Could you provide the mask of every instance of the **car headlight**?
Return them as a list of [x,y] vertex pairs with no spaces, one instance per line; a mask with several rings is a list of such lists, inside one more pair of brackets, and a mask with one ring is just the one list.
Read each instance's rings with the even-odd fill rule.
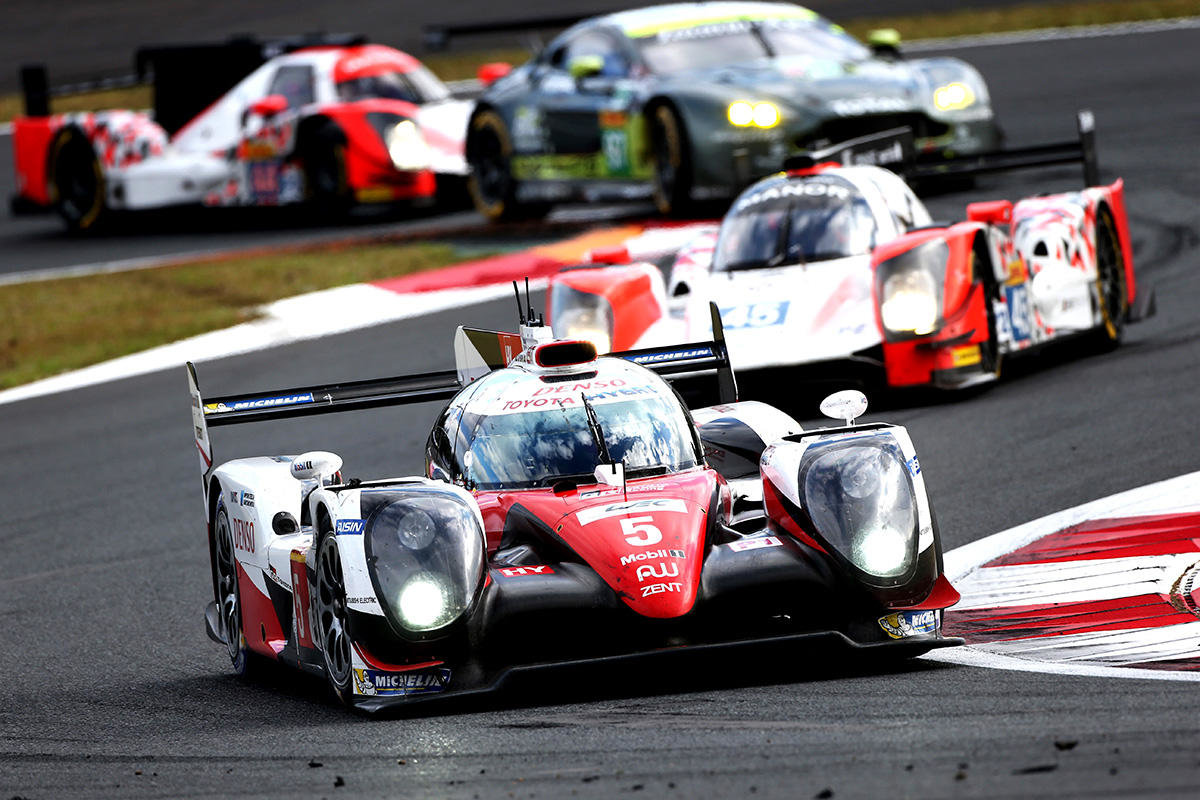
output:
[[612,307],[603,296],[580,291],[561,283],[555,283],[551,292],[551,310],[552,330],[555,338],[588,340],[595,345],[597,353],[611,352],[614,323]]
[[931,275],[926,272],[904,272],[890,277],[884,282],[880,310],[883,325],[889,330],[924,335],[935,331],[940,310],[938,292]]
[[943,290],[950,247],[941,239],[934,239],[883,261],[876,267],[876,289],[881,321],[888,338],[892,340],[934,333],[942,325]]
[[387,129],[384,135],[384,141],[393,164],[399,171],[417,171],[429,168],[431,162],[429,148],[422,134],[412,120],[402,120]]
[[773,103],[764,101],[754,103],[747,101],[735,101],[728,106],[727,115],[728,120],[733,126],[744,127],[772,128],[779,124],[781,116],[778,106]]
[[956,81],[935,88],[933,98],[934,106],[940,111],[954,111],[964,109],[974,104],[977,98],[973,89],[965,83],[960,81]]
[[421,635],[441,629],[457,620],[469,607],[482,578],[484,567],[484,538],[473,510],[455,494],[432,487],[411,487],[388,498],[367,518],[364,545],[373,586],[389,621],[402,632]]
[[917,564],[918,516],[916,496],[902,450],[891,434],[881,433],[873,436],[832,442],[810,448],[800,466],[800,479],[805,507],[819,535],[876,585],[897,585],[910,577]]

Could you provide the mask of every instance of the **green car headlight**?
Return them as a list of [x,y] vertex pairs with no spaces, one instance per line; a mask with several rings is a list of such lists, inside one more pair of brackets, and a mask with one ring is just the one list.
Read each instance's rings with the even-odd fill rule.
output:
[[748,101],[740,100],[732,103],[728,106],[727,113],[728,120],[733,126],[744,127],[772,128],[779,124],[781,117],[779,109],[774,103],[764,101],[753,103]]

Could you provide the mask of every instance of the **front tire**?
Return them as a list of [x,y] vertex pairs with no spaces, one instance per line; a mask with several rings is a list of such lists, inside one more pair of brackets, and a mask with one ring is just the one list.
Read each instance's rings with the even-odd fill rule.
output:
[[691,199],[692,171],[690,152],[685,139],[685,127],[676,112],[669,105],[659,105],[654,109],[650,119],[650,138],[654,167],[653,198],[658,209],[663,215],[678,216],[690,211],[693,204]]
[[550,205],[519,203],[516,198],[518,183],[511,171],[512,144],[507,127],[498,113],[488,110],[474,116],[469,126],[468,156],[471,170],[467,185],[468,191],[476,210],[491,222],[538,218],[548,213]]
[[100,227],[107,217],[105,177],[101,165],[90,140],[81,129],[72,126],[60,130],[52,141],[49,152],[49,184],[53,193],[53,205],[70,231],[77,233],[92,231]]
[[316,594],[317,630],[324,656],[326,674],[331,690],[343,703],[350,699],[353,676],[351,653],[352,644],[349,628],[349,615],[339,549],[333,531],[327,531],[322,536],[318,547],[317,562],[317,590]]
[[353,203],[353,194],[349,186],[346,164],[346,144],[340,132],[328,124],[310,137],[301,149],[304,171],[307,200],[314,213],[323,218],[342,216],[348,212]]

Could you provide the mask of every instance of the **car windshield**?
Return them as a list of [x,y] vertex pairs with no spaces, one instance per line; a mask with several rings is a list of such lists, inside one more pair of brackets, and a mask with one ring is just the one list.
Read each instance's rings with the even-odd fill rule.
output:
[[380,98],[401,100],[416,104],[428,103],[445,99],[450,96],[447,87],[435,76],[421,65],[407,71],[389,71],[367,76],[363,76],[342,81],[337,86],[339,99],[344,102],[352,102],[365,99]]
[[[585,407],[572,396],[573,405],[557,405],[537,411],[483,415],[464,413],[461,425],[469,431],[469,445],[460,458],[462,471],[470,486],[479,489],[511,489],[547,486],[564,479],[589,479],[600,462],[597,445],[590,432]],[[674,396],[659,392],[620,402],[607,402],[591,398],[611,459],[623,462],[628,476],[666,474],[698,465],[689,421]]]
[[763,42],[749,21],[732,21],[663,31],[651,36],[636,38],[635,43],[645,63],[651,72],[662,74],[765,59],[769,54]]
[[820,17],[812,20],[784,19],[765,21],[759,28],[774,54],[781,56],[801,56],[842,61],[858,61],[868,58],[869,52],[864,46],[837,26]]
[[753,188],[743,195],[722,222],[713,263],[714,271],[731,271],[766,268],[842,258],[870,253],[875,243],[876,225],[867,201],[851,184],[834,176],[817,176],[806,180],[777,182],[756,192]]

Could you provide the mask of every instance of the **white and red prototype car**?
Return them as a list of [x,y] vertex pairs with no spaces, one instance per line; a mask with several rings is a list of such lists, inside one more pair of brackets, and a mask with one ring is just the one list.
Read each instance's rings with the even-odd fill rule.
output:
[[463,182],[467,171],[463,147],[470,102],[452,98],[446,86],[413,56],[379,44],[307,47],[269,59],[171,135],[149,113],[122,110],[19,117],[14,123],[14,155],[18,182],[14,208],[55,207],[71,230],[94,229],[111,210],[131,211],[189,204],[212,206],[277,206],[308,202],[326,211],[339,211],[357,203],[387,203],[433,199],[442,183]]
[[[887,385],[962,388],[996,379],[1003,359],[1070,335],[1089,334],[1110,345],[1120,341],[1124,322],[1152,312],[1152,303],[1136,311],[1133,260],[1122,182],[1020,200],[971,203],[963,223],[934,223],[924,205],[898,175],[883,168],[826,162],[789,170],[755,183],[739,196],[719,226],[698,227],[678,254],[666,282],[655,264],[637,263],[566,270],[554,278],[549,295],[549,313],[556,335],[584,338],[616,350],[690,341],[709,335],[708,303],[718,304],[733,365],[741,373],[803,368],[812,377],[873,382],[882,375]],[[594,254],[594,258],[624,261],[631,252],[649,255],[672,235],[668,230],[631,243],[622,252]],[[1049,163],[1041,149],[1007,152],[1008,168]]]

